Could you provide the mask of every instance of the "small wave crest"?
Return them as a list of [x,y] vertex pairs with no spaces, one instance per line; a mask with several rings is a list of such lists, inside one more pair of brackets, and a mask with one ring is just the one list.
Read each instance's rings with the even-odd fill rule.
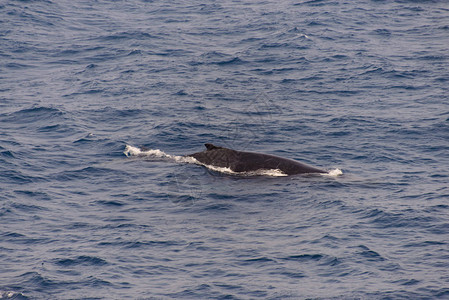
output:
[[0,299],[28,299],[28,298],[24,296],[21,292],[9,291],[1,291],[0,289]]

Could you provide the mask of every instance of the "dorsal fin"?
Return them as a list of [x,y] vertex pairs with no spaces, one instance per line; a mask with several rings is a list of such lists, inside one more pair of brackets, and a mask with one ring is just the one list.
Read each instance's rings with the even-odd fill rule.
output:
[[222,149],[222,147],[216,146],[212,144],[208,143],[206,143],[205,146],[207,149],[208,150],[218,149]]

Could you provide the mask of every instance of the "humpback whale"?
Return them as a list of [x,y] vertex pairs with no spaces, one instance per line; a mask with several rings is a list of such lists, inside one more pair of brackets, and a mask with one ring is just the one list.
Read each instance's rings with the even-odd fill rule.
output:
[[249,172],[261,170],[279,170],[288,175],[315,173],[327,173],[326,171],[301,163],[297,161],[272,155],[250,152],[237,151],[207,143],[205,144],[206,150],[202,152],[195,153],[190,155],[185,155],[188,157],[192,157],[204,165],[209,165],[217,167],[222,167],[229,168],[235,172]]

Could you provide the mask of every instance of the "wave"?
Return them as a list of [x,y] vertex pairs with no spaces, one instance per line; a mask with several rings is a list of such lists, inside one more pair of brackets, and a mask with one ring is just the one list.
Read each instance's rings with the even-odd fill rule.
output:
[[12,291],[4,291],[0,290],[0,299],[30,299],[24,295],[20,292]]
[[[246,172],[236,172],[232,170],[228,167],[219,167],[202,163],[192,157],[184,156],[171,155],[164,152],[158,149],[149,149],[141,148],[129,145],[126,145],[125,149],[123,153],[128,157],[135,156],[139,157],[143,157],[172,160],[172,161],[180,163],[190,163],[200,165],[205,167],[213,171],[225,174],[243,176],[262,176],[283,177],[288,175],[284,173],[279,169],[268,169],[270,170],[263,169],[254,171]],[[343,173],[340,169],[336,168],[326,173],[319,174],[324,176],[335,177],[342,175]]]

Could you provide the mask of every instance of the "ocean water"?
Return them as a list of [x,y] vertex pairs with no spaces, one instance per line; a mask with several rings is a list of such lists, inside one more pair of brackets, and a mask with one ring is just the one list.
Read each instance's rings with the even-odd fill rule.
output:
[[[449,1],[402,0],[186,1],[134,0],[128,1],[4,0],[0,2],[0,299],[449,299]],[[169,158],[203,151],[205,142],[240,150],[262,152],[294,159],[327,170],[342,170],[342,176],[240,176]],[[124,155],[126,147],[141,147],[157,155]]]

